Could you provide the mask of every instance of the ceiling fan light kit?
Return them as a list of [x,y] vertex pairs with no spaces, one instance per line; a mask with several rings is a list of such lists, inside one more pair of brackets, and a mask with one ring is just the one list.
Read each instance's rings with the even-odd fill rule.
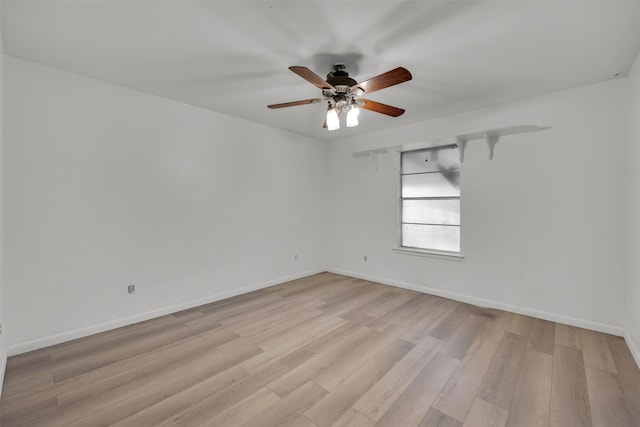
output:
[[324,127],[331,131],[340,128],[340,114],[346,113],[346,127],[354,127],[359,125],[358,117],[361,108],[393,117],[398,117],[406,111],[400,108],[361,98],[362,94],[369,93],[411,80],[413,75],[406,69],[399,67],[360,83],[349,76],[345,69],[345,63],[336,63],[332,68],[325,80],[306,67],[292,66],[289,69],[317,87],[322,90],[323,99],[318,98],[267,105],[271,109],[276,109],[315,103],[325,100],[329,102],[326,114]]
[[354,127],[359,125],[358,116],[359,118],[360,111],[354,99],[352,101],[351,105],[350,105],[347,113],[346,122],[347,127]]
[[340,126],[338,113],[335,108],[330,102],[329,105],[326,116],[326,121],[327,129],[331,131],[332,130],[340,129],[339,128]]

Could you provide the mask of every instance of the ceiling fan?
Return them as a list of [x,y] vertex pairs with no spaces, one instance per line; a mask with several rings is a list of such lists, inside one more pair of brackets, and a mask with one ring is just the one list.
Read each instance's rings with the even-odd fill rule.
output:
[[339,114],[346,112],[346,127],[358,126],[358,117],[360,108],[394,117],[402,115],[406,110],[360,97],[360,96],[395,85],[412,80],[412,74],[402,66],[359,83],[347,74],[344,63],[335,63],[325,80],[306,67],[292,65],[289,69],[322,90],[323,98],[317,98],[267,105],[271,109],[275,109],[317,103],[324,100],[328,101],[328,107],[324,127],[333,130],[340,128]]

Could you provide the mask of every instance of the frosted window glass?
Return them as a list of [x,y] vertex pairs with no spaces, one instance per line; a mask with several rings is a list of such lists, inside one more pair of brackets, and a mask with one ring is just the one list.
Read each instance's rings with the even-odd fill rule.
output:
[[403,200],[402,205],[402,223],[409,223],[436,224],[460,225],[460,199],[448,200],[443,200],[435,199],[433,200]]
[[437,197],[460,196],[460,171],[452,171],[445,175],[440,173],[431,173],[412,175],[402,175],[402,198],[423,197]]
[[403,152],[401,156],[401,246],[420,249],[460,252],[460,172],[459,151],[456,145]]
[[455,226],[422,225],[414,224],[402,224],[402,246],[407,247],[429,249],[456,252],[460,252],[460,227]]
[[437,172],[443,170],[460,170],[459,156],[457,147],[438,147],[440,148],[427,149],[405,152],[402,155],[402,173],[407,174],[429,172]]

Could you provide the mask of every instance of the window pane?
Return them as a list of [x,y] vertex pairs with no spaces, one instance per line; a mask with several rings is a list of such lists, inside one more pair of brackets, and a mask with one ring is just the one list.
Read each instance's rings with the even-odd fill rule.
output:
[[460,252],[460,227],[456,226],[440,226],[428,225],[402,224],[402,246],[407,247],[439,250],[456,252]]
[[436,172],[442,170],[454,170],[459,171],[460,167],[458,149],[455,147],[443,147],[404,152],[402,154],[402,174],[408,174],[426,172]]
[[402,198],[421,197],[435,197],[460,196],[460,171],[453,171],[446,174],[436,173],[432,173],[412,175],[402,175]]
[[402,222],[407,223],[446,224],[455,225],[460,225],[460,200],[439,200],[403,200],[402,205]]

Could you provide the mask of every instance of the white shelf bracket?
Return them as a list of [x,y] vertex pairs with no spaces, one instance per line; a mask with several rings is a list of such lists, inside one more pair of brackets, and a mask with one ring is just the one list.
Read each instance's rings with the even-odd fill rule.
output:
[[464,152],[467,144],[467,140],[463,138],[457,137],[456,138],[456,143],[455,143],[458,148],[459,152],[459,157],[460,163],[463,163],[464,159]]
[[489,152],[489,160],[493,160],[495,147],[500,138],[500,135],[490,134],[486,134],[486,141],[488,146]]

